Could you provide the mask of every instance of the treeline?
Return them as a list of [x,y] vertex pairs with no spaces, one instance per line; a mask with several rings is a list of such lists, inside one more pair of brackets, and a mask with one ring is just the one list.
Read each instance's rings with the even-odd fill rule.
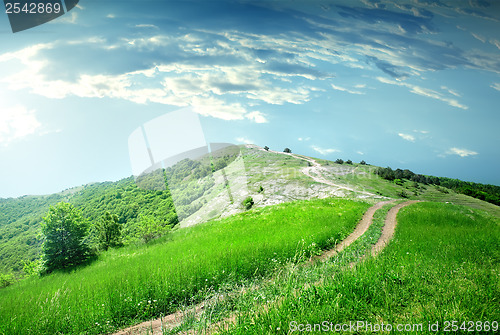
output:
[[91,248],[96,249],[99,243],[98,238],[99,231],[97,227],[108,214],[116,218],[121,230],[121,239],[123,244],[130,244],[141,239],[141,228],[144,233],[144,226],[151,226],[152,222],[157,223],[164,227],[171,227],[177,224],[178,220],[171,196],[168,190],[156,191],[139,188],[132,177],[115,182],[108,182],[91,184],[49,196],[28,196],[15,199],[0,199],[0,273],[13,273],[17,276],[22,276],[26,264],[40,259],[43,240],[40,234],[41,223],[51,207],[61,202],[71,203],[82,215],[85,221],[89,222],[89,234],[88,238]]
[[[144,175],[136,180],[132,177],[126,178],[116,182],[93,183],[47,196],[26,196],[18,198],[0,199],[0,275],[4,278],[23,275],[29,267],[35,268],[42,253],[42,245],[44,241],[40,234],[41,223],[51,208],[62,202],[71,204],[89,224],[86,240],[92,250],[108,248],[99,238],[103,233],[102,226],[119,227],[120,239],[115,245],[126,245],[142,240],[146,242],[158,236],[161,232],[177,225],[180,217],[186,217],[204,204],[203,194],[214,184],[212,178],[205,178],[212,173],[229,165],[240,153],[233,148],[229,148],[195,161],[188,159],[183,160],[168,169],[160,169]],[[175,191],[176,198],[175,207],[172,195]],[[206,181],[200,184],[200,179]]]
[[394,170],[389,167],[385,168],[380,168],[376,170],[376,174],[389,181],[403,180],[404,179],[428,185],[438,185],[452,190],[456,192],[489,202],[496,205],[500,206],[500,186],[470,182],[444,177],[429,176],[420,174],[416,174],[407,169],[403,170],[398,168]]

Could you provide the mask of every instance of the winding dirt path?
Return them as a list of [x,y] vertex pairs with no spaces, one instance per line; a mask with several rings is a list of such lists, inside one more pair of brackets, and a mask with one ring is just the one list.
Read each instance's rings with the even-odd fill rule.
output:
[[[185,311],[179,311],[164,317],[155,320],[147,321],[114,333],[114,335],[127,335],[150,334],[162,334],[163,329],[171,329],[181,324],[184,318],[188,315],[191,317],[199,317],[205,308],[206,302],[202,302]],[[396,200],[381,201],[368,209],[365,213],[353,232],[345,239],[336,245],[335,248],[329,250],[318,256],[311,258],[310,263],[317,261],[323,261],[335,255],[350,245],[365,233],[372,223],[374,214],[377,210],[387,204],[394,202]],[[392,207],[387,215],[381,237],[372,249],[372,255],[376,255],[382,250],[392,237],[396,224],[396,216],[399,210],[404,207],[419,201],[408,201]]]

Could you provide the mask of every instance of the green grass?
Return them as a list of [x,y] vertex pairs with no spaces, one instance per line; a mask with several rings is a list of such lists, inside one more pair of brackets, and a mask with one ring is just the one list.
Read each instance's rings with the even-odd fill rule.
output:
[[387,205],[376,211],[372,224],[364,234],[347,248],[324,263],[317,263],[313,266],[307,262],[285,264],[267,278],[263,280],[259,278],[247,280],[235,285],[227,285],[211,292],[210,297],[206,302],[204,312],[193,318],[188,306],[186,313],[186,317],[180,325],[172,329],[164,328],[163,335],[176,334],[190,330],[196,333],[205,333],[210,327],[214,328],[214,323],[222,322],[226,319],[236,314],[252,315],[267,305],[275,303],[285,295],[307,285],[322,282],[326,277],[334,275],[340,271],[344,271],[349,264],[368,253],[380,237],[386,214],[397,202]]
[[41,278],[32,278],[0,290],[0,334],[96,334],[103,333],[128,325],[172,312],[180,306],[187,305],[205,299],[206,293],[228,284],[269,275],[283,264],[293,262],[296,255],[312,255],[322,249],[331,247],[351,232],[369,205],[365,203],[339,199],[324,199],[311,201],[302,201],[254,210],[223,220],[210,222],[190,228],[176,230],[166,239],[152,245],[122,248],[105,253],[93,265],[68,273],[57,273]]
[[[226,332],[230,334],[287,334],[295,325],[290,326],[292,321],[302,324],[321,324],[324,320],[334,324],[361,321],[377,324],[422,324],[422,333],[436,333],[428,331],[428,324],[439,322],[441,334],[445,321],[459,321],[459,326],[465,321],[500,321],[499,303],[500,295],[499,281],[500,241],[499,220],[481,211],[451,204],[429,203],[419,203],[402,209],[399,215],[395,238],[377,259],[370,257],[353,268],[335,267],[335,258],[329,265],[321,265],[307,271],[292,270],[294,283],[290,285],[283,285],[278,295],[284,298],[275,300],[265,308],[256,309],[249,313],[241,312],[235,327]],[[323,280],[317,281],[317,275],[323,273]],[[370,333],[361,328],[357,333]],[[303,277],[310,277],[305,283]]]

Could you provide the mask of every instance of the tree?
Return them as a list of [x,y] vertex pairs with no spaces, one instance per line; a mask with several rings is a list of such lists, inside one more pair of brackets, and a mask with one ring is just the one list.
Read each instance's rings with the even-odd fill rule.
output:
[[363,160],[359,163],[362,165],[366,165],[367,163]]
[[348,164],[352,165],[353,164],[352,160],[348,159],[346,162],[346,164]]
[[95,228],[97,233],[97,238],[100,250],[107,250],[111,247],[117,247],[122,245],[121,236],[121,225],[119,222],[118,216],[114,214],[113,215],[108,212],[106,212],[102,218],[95,224]]
[[285,148],[283,152],[288,153],[292,153],[291,149],[287,148]]
[[90,250],[86,242],[86,238],[88,233],[89,224],[83,217],[80,211],[76,209],[72,204],[61,202],[54,206],[51,206],[41,225],[42,233],[45,239],[42,247],[46,270],[50,272],[57,269],[65,269],[79,264],[88,259],[90,255]]
[[265,145],[264,150],[268,151],[270,149],[267,145],[266,147]]
[[338,159],[334,162],[338,164],[342,164],[345,162],[341,159]]
[[147,243],[156,238],[158,238],[166,234],[170,231],[171,227],[169,225],[165,225],[153,215],[144,215],[140,217],[138,229],[138,234],[140,238],[142,238],[145,243]]

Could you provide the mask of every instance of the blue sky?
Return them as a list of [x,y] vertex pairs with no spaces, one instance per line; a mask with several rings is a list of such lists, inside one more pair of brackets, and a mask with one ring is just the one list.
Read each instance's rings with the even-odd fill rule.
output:
[[489,1],[367,1],[109,1],[81,0],[78,7],[54,21],[16,34],[12,34],[6,15],[0,15],[0,197],[12,197],[27,194],[47,194],[94,181],[116,180],[133,174],[128,151],[128,136],[138,127],[157,116],[191,106],[200,116],[207,142],[253,143],[279,150],[288,147],[294,152],[321,158],[363,160],[375,165],[407,168],[420,173],[499,185],[500,144],[500,3]]

